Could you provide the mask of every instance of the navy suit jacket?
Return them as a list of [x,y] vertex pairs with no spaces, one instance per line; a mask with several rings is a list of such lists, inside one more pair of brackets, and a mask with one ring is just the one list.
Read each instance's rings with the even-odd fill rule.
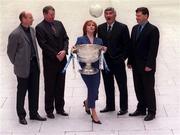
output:
[[[82,37],[78,37],[77,40],[76,45],[81,44],[90,44],[90,41],[87,36],[80,36]],[[103,43],[101,39],[100,38],[96,38],[95,36],[93,43],[94,44],[103,45]]]
[[65,50],[67,54],[68,51],[69,37],[68,37],[65,29],[62,23],[62,22],[55,20],[54,22],[54,26],[56,30],[56,35],[53,31],[50,25],[51,24],[44,20],[36,26],[36,32],[37,38],[39,45],[42,49],[43,55],[45,57],[51,61],[54,60],[58,61],[58,58],[57,60],[56,56],[60,50]]
[[112,59],[124,59],[124,61],[127,57],[127,55],[128,47],[130,42],[130,38],[129,31],[127,25],[124,24],[117,21],[115,21],[113,25],[112,29],[109,36],[107,29],[107,23],[104,23],[98,26],[98,37],[102,39],[103,41],[103,46],[104,44],[107,48],[107,50],[105,54],[105,57],[110,57]]
[[140,25],[135,25],[132,30],[131,35],[131,42],[129,54],[128,64],[132,65],[132,66],[136,67],[135,63],[138,62],[142,63],[142,65],[152,68],[155,72],[156,64],[156,59],[158,50],[159,42],[159,31],[157,27],[153,25],[148,22],[144,27],[140,34],[138,38],[137,39],[137,34],[138,26]]

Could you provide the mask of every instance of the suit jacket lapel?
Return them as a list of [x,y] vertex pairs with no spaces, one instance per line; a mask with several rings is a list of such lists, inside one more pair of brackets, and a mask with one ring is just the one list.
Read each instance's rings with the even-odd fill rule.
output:
[[[87,44],[91,44],[91,43],[88,37],[86,35],[85,38]],[[92,42],[92,44],[93,44],[93,43]]]
[[[106,23],[106,28],[105,29],[106,29],[106,36],[107,36],[107,39],[109,38],[110,41],[112,37],[112,35],[116,35],[116,27],[117,27],[117,24],[116,21],[114,22],[113,27],[111,29],[110,33],[107,32],[107,23]],[[109,34],[109,35],[108,34]],[[108,36],[109,36],[109,37]]]
[[108,28],[107,24],[107,22],[104,28],[106,35],[106,37],[109,41],[111,38],[112,33],[111,35],[112,31],[112,30],[109,32],[108,33],[107,26]]
[[54,24],[54,28],[56,29],[56,33],[55,34],[51,27],[49,23],[48,22],[44,20],[44,27],[46,32],[54,38],[54,36],[57,36],[58,34],[58,29],[55,23]]
[[[116,34],[115,32],[117,25],[116,21],[115,21],[111,30],[111,33],[109,34],[113,35],[113,33]],[[112,36],[111,35],[111,37],[112,37]]]
[[139,44],[138,44],[140,36],[140,34],[138,38],[137,35],[138,37],[137,33],[138,29],[138,25],[136,26],[135,27],[133,31],[132,39],[135,44],[134,45],[135,48],[137,48]]
[[26,41],[28,41],[29,45],[30,43],[30,42],[26,34],[21,26],[19,26],[19,28],[22,34]]
[[107,24],[106,22],[103,26],[102,31],[103,34],[104,32],[104,37],[107,37]]
[[[139,35],[140,36],[136,39],[139,40],[140,37],[143,36],[146,31],[147,28],[149,24],[149,21],[144,27]],[[138,26],[136,30],[136,36],[137,34]]]
[[30,28],[30,31],[31,35],[34,48],[37,54],[37,48],[36,43],[35,34],[32,28]]

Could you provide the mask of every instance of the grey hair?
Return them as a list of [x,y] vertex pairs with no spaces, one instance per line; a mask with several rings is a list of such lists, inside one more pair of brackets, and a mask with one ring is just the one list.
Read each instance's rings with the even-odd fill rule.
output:
[[108,7],[104,10],[104,14],[106,11],[111,11],[115,13],[116,15],[116,10],[112,7]]

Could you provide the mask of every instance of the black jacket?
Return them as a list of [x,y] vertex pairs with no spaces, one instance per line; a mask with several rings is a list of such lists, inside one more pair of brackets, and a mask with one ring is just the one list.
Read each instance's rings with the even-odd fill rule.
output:
[[119,22],[115,21],[113,26],[112,30],[108,36],[107,27],[107,23],[104,23],[98,26],[98,37],[102,39],[103,43],[107,48],[107,52],[105,54],[106,57],[109,57],[113,59],[117,59],[121,58],[125,60],[127,57],[127,52],[130,40],[129,31],[127,25],[123,24]]
[[54,26],[56,30],[56,33],[54,33],[50,25],[47,21],[44,20],[36,26],[36,34],[39,45],[42,48],[43,56],[48,57],[46,58],[54,60],[57,59],[56,56],[59,51],[64,50],[68,53],[68,49],[69,39],[66,33],[65,29],[63,25],[60,21],[54,21]]
[[135,36],[137,36],[137,32],[138,28],[139,25],[135,25],[132,30],[131,35],[131,42],[129,54],[128,63],[129,64],[133,66],[135,66],[136,61],[137,62],[140,62],[144,64],[144,66],[146,66],[152,68],[154,71],[156,67],[156,59],[158,50],[159,42],[159,31],[157,27],[153,25],[148,22],[144,27],[138,38]]

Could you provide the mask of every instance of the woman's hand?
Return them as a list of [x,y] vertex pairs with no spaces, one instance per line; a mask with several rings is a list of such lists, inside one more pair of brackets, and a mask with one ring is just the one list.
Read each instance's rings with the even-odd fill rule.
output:
[[77,53],[77,49],[76,46],[73,46],[71,49],[72,54],[73,53]]

